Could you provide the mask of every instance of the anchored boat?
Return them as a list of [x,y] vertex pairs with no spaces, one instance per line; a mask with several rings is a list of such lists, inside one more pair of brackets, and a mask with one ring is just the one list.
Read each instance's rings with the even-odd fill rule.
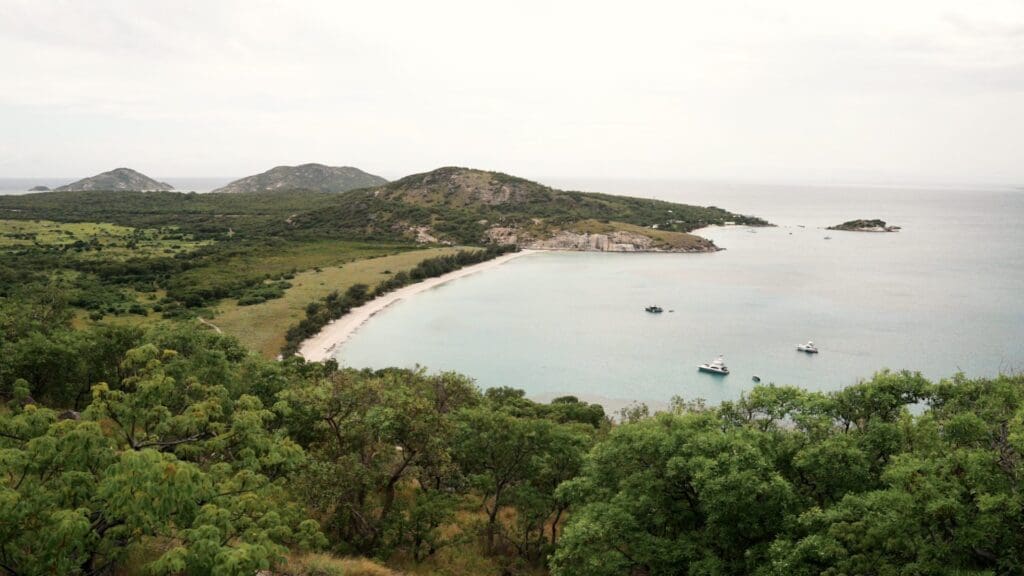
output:
[[796,349],[799,351],[812,354],[817,354],[819,351],[812,341],[809,340],[806,344],[801,344],[796,346]]
[[664,311],[663,310],[660,306],[654,305],[645,308],[645,311],[649,313],[661,313]]
[[728,375],[730,370],[725,366],[723,357],[720,356],[711,362],[699,365],[698,367],[699,371],[713,373],[715,374]]

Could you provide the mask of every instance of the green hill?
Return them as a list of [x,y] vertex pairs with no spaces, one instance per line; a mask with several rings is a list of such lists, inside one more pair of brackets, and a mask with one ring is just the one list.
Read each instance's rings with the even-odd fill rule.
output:
[[381,186],[338,193],[298,190],[200,194],[171,192],[87,191],[59,192],[0,197],[0,217],[23,219],[34,218],[68,222],[106,222],[124,226],[149,227],[174,226],[201,239],[254,238],[365,240],[428,244],[516,244],[523,247],[574,250],[651,251],[715,251],[712,242],[688,233],[707,225],[736,224],[767,225],[763,219],[736,214],[717,207],[703,207],[649,199],[560,190],[502,173],[460,168],[441,168],[430,172],[409,176]]
[[388,180],[353,167],[334,167],[311,163],[297,166],[279,166],[262,173],[237,180],[213,192],[220,193],[245,193],[282,190],[307,190],[325,192],[344,192],[349,190],[386,184]]
[[539,245],[568,235],[583,243],[574,248],[572,243],[542,247],[569,249],[588,249],[587,238],[596,234],[607,237],[607,245],[638,249],[675,249],[681,246],[695,246],[692,235],[686,233],[705,226],[732,222],[755,225],[768,225],[763,219],[733,213],[716,207],[702,207],[649,199],[559,190],[531,181],[501,173],[446,166],[430,172],[409,176],[383,186],[346,193],[326,208],[297,215],[288,225],[295,229],[309,231],[340,231],[362,237],[388,237],[412,240],[476,244],[483,243],[514,243],[524,246]]
[[55,189],[57,191],[118,190],[137,191],[174,190],[174,187],[167,183],[158,181],[129,168],[118,168],[95,176],[82,179]]

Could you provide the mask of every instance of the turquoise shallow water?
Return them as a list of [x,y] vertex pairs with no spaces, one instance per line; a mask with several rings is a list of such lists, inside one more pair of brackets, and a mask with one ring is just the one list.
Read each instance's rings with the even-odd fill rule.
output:
[[[499,267],[436,288],[390,307],[361,328],[338,353],[340,363],[360,367],[424,365],[432,370],[456,370],[474,376],[482,386],[514,385],[541,399],[568,393],[613,404],[632,399],[660,403],[676,395],[715,402],[736,396],[753,385],[750,378],[823,390],[849,385],[881,368],[918,370],[935,379],[962,371],[973,377],[1024,370],[1024,235],[1017,224],[1024,215],[1024,194],[1011,191],[954,191],[740,187],[718,191],[648,183],[609,191],[711,204],[761,215],[781,225],[765,229],[727,228],[703,231],[726,251],[701,255],[548,253],[525,256]],[[894,234],[828,232],[819,227],[858,217],[881,217],[905,228]],[[696,366],[723,353],[733,374],[723,377],[698,373]],[[810,338],[820,346],[821,354],[812,357],[795,351],[795,345]],[[647,304],[660,304],[667,312],[655,316],[642,311]]]

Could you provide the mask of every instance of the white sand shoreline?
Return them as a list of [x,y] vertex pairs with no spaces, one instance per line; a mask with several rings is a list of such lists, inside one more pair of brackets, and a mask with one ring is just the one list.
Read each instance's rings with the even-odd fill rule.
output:
[[388,293],[352,310],[347,314],[325,326],[320,332],[302,342],[298,353],[308,361],[323,361],[332,357],[335,350],[346,341],[364,324],[377,313],[404,299],[454,280],[502,265],[507,261],[538,251],[532,250],[522,250],[506,254],[490,260],[461,268],[438,277],[430,278]]

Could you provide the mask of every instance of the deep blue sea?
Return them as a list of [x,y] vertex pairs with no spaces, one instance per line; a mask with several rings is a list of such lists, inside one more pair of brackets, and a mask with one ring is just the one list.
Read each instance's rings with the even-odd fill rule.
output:
[[[757,374],[763,381],[827,391],[851,384],[883,368],[916,370],[933,379],[964,371],[969,377],[1024,371],[1024,206],[1024,191],[1007,189],[953,189],[731,185],[663,182],[548,182],[558,187],[651,197],[720,207],[767,218],[779,227],[710,229],[701,232],[726,250],[711,254],[642,254],[544,253],[526,256],[399,302],[365,324],[337,353],[341,363],[359,367],[423,365],[431,370],[454,370],[471,375],[483,386],[514,386],[539,399],[570,393],[615,407],[633,399],[660,405],[675,395],[714,402],[739,396]],[[898,233],[834,232],[822,228],[856,218],[880,218],[904,228]],[[725,377],[699,373],[696,366],[722,353],[732,373]],[[795,350],[796,343],[815,340],[822,353],[811,357]],[[653,316],[642,309],[649,304],[661,305],[667,312]]]

